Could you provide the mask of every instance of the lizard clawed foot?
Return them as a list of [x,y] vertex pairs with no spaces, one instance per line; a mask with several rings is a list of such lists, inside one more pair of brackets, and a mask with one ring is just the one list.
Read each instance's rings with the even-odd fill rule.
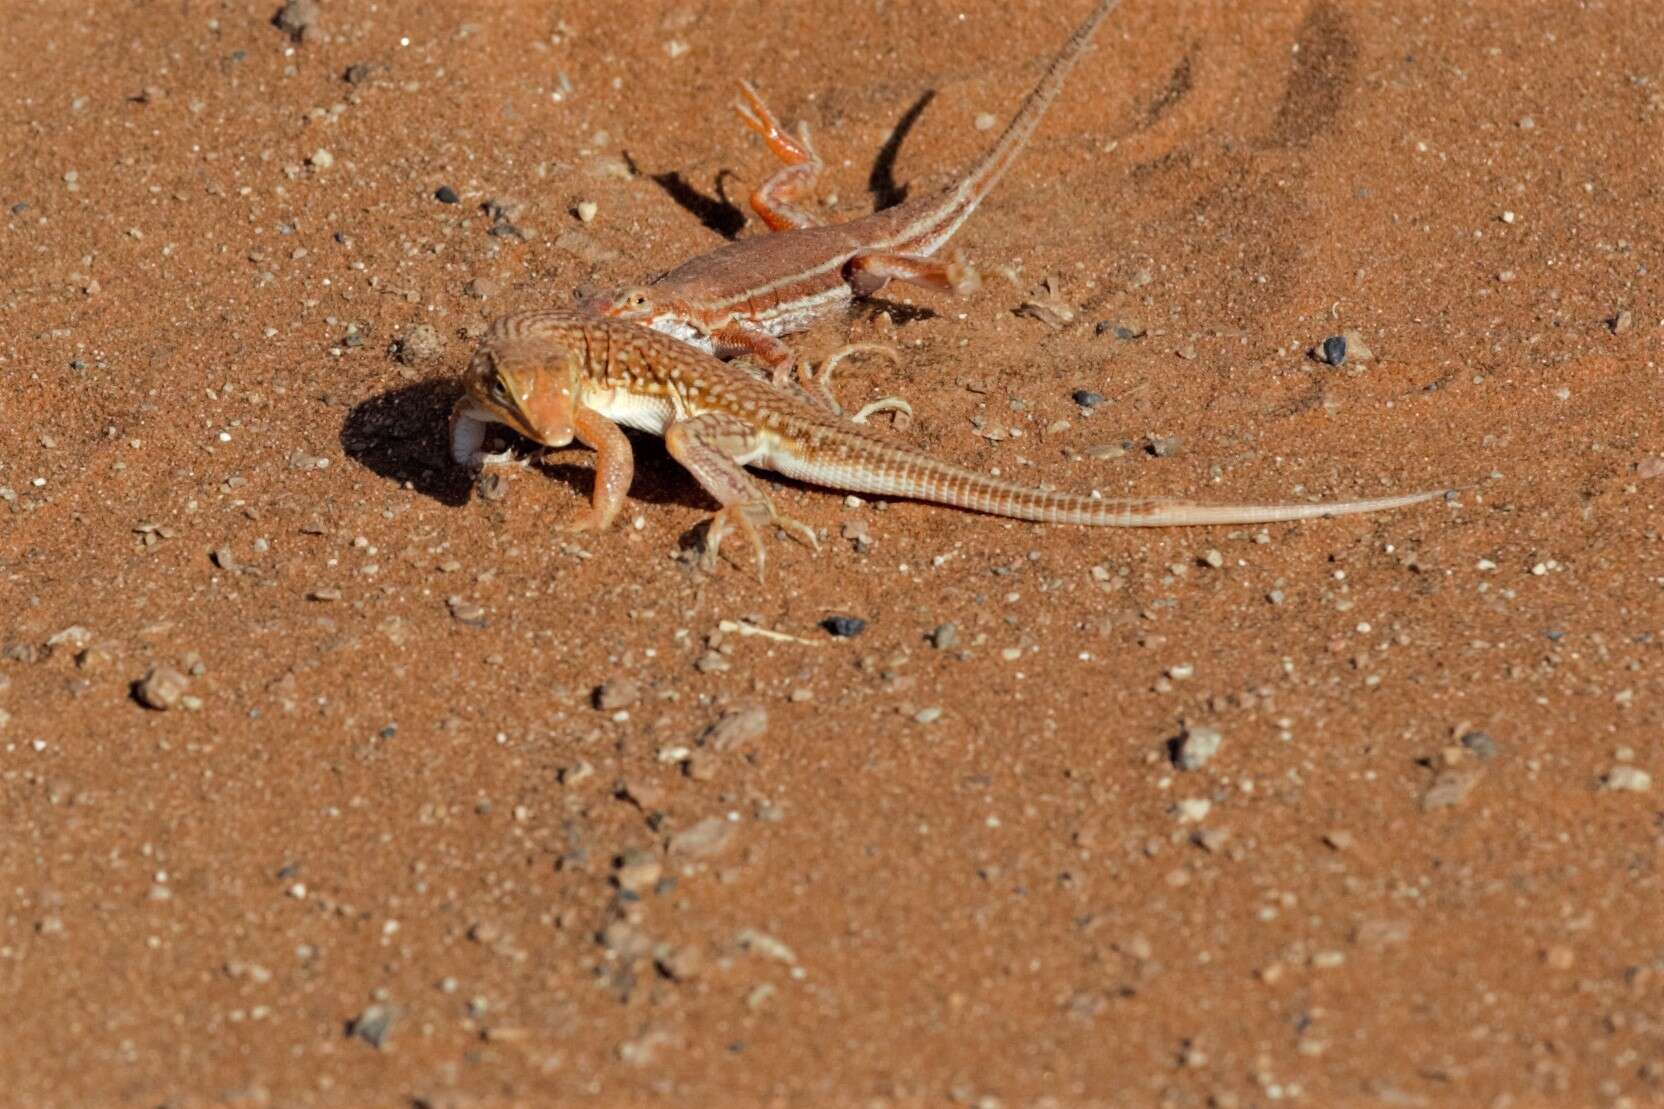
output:
[[766,139],[780,132],[779,124],[758,93],[748,80],[740,79],[741,97],[735,101],[733,107],[745,125],[762,137]]
[[605,530],[611,521],[603,517],[602,514],[591,509],[580,513],[572,518],[554,525],[555,531],[573,534]]
[[789,165],[821,162],[811,139],[807,122],[799,121],[795,135],[788,134],[749,81],[741,79],[739,83],[741,96],[734,102],[734,108],[744,124],[764,140],[779,157]]
[[966,259],[962,252],[956,250],[945,270],[945,276],[950,287],[955,294],[962,296],[972,294],[981,288],[982,282],[980,275]]
[[769,501],[750,501],[730,504],[714,514],[709,523],[699,564],[701,570],[710,574],[716,568],[722,543],[732,532],[739,531],[751,540],[755,556],[759,582],[766,579],[766,552],[759,525],[776,524],[789,535],[815,550],[819,550],[818,539],[812,527],[803,522],[777,512]]
[[851,422],[857,424],[866,424],[871,416],[887,411],[910,420],[914,412],[909,402],[900,397],[893,396],[879,399],[864,406],[851,418]]
[[[900,352],[890,344],[871,342],[849,344],[835,351],[824,360],[818,373],[806,364],[799,365],[798,372],[803,385],[821,400],[834,414],[842,415],[844,410],[831,391],[831,376],[844,359],[856,354],[879,354],[890,360],[893,365],[901,365]],[[889,411],[911,416],[912,410],[908,402],[898,397],[886,397],[865,406],[852,418],[852,423],[865,424],[869,417],[880,412]]]
[[765,579],[766,553],[757,526],[751,517],[759,509],[769,513],[767,505],[737,503],[720,509],[710,520],[699,565],[701,570],[707,573],[714,572],[719,561],[721,545],[726,537],[737,529],[751,540],[754,549],[759,582]]

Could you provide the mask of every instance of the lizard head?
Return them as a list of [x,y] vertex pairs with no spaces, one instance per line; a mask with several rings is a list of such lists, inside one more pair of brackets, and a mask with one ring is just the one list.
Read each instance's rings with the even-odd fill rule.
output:
[[633,286],[602,294],[589,303],[589,310],[598,315],[628,320],[643,320],[655,316],[659,310],[650,288],[643,286]]
[[488,339],[475,351],[465,375],[465,396],[458,407],[468,406],[473,420],[501,423],[543,446],[564,447],[574,440],[574,414],[579,399],[581,355],[555,334],[519,337]]

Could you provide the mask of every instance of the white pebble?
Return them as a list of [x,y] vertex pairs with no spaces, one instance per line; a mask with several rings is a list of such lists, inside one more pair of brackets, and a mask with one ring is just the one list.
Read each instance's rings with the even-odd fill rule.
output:
[[1176,810],[1181,823],[1200,823],[1206,818],[1211,810],[1211,801],[1205,798],[1192,798],[1178,801]]
[[1607,773],[1603,781],[1604,788],[1610,791],[1647,792],[1651,790],[1652,782],[1650,774],[1636,767],[1625,765],[1615,767]]

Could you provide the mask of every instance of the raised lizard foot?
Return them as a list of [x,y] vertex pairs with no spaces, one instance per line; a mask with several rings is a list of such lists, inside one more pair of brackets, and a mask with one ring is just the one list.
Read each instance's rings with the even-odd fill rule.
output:
[[[806,364],[801,364],[798,369],[800,379],[805,387],[815,395],[836,415],[842,415],[844,410],[831,391],[831,377],[841,361],[853,355],[868,353],[879,354],[887,358],[895,365],[901,365],[900,351],[888,344],[864,342],[849,344],[835,351],[824,360],[818,373]],[[864,406],[852,419],[854,423],[865,424],[870,416],[885,411],[889,411],[911,415],[912,410],[907,401],[898,397],[886,397]]]

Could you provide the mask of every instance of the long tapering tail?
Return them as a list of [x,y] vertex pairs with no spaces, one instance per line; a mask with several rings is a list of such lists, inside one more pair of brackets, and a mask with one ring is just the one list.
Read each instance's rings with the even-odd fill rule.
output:
[[908,252],[928,256],[941,247],[992,190],[1019,155],[1061,89],[1067,76],[1093,39],[1099,27],[1120,1],[1100,0],[1097,6],[1074,31],[1050,64],[1046,73],[1030,93],[1002,134],[957,184],[935,202],[939,207],[938,213],[929,221],[922,237],[907,245]]
[[846,491],[919,500],[997,516],[1036,522],[1111,527],[1141,527],[1260,524],[1390,510],[1433,499],[1445,494],[1445,489],[1372,499],[1300,504],[1210,504],[1168,499],[1104,499],[1044,490],[994,478],[936,459],[910,448],[888,445],[848,431],[823,433],[820,444],[806,451],[774,452],[764,464],[789,477]]

